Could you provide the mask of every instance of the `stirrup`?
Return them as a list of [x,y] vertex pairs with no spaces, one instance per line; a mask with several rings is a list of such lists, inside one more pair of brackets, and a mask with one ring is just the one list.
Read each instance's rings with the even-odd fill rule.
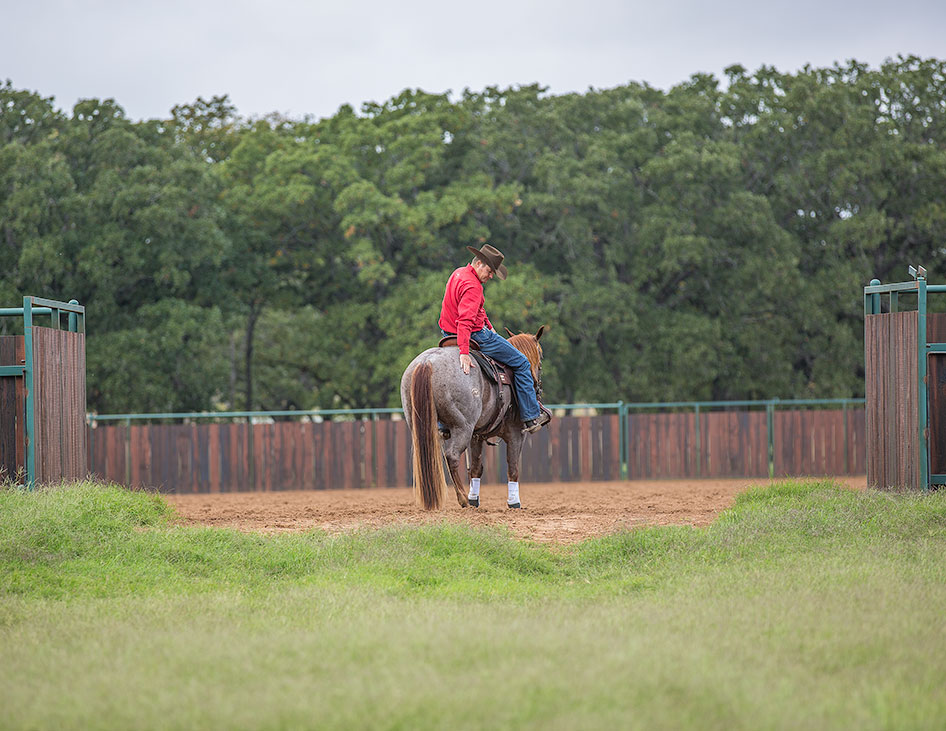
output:
[[524,423],[523,431],[530,434],[539,431],[544,426],[550,422],[552,418],[551,412],[545,407],[540,405],[540,412],[539,416]]

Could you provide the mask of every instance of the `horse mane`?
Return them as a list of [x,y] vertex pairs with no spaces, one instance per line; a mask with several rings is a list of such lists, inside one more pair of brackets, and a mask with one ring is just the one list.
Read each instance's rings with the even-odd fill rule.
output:
[[539,366],[542,356],[542,349],[537,339],[533,334],[523,333],[519,333],[509,337],[508,342],[525,355],[530,364],[534,380],[538,383],[539,375]]

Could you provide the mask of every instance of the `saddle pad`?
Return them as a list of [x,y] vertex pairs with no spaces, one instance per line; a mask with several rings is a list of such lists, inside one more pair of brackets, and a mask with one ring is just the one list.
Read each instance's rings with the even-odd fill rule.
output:
[[[444,348],[445,347],[458,347],[457,336],[444,336],[439,342],[438,347]],[[479,346],[472,338],[469,343],[471,351],[475,350],[479,350]]]

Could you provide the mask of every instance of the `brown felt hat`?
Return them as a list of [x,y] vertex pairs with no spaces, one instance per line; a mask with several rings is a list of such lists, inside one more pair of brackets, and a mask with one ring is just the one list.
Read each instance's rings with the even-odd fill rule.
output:
[[470,246],[466,247],[473,255],[492,269],[500,280],[505,280],[507,276],[507,268],[503,265],[504,255],[499,250],[489,244],[485,244],[482,248],[478,250]]

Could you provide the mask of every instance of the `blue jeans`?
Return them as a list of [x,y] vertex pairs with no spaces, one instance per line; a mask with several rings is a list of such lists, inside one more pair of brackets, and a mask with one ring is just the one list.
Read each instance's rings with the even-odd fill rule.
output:
[[[514,386],[522,420],[527,421],[539,417],[540,411],[536,394],[536,385],[533,378],[529,361],[520,351],[508,343],[506,339],[486,328],[471,333],[471,337],[479,346],[482,353],[514,369]],[[444,335],[456,335],[442,330]]]

